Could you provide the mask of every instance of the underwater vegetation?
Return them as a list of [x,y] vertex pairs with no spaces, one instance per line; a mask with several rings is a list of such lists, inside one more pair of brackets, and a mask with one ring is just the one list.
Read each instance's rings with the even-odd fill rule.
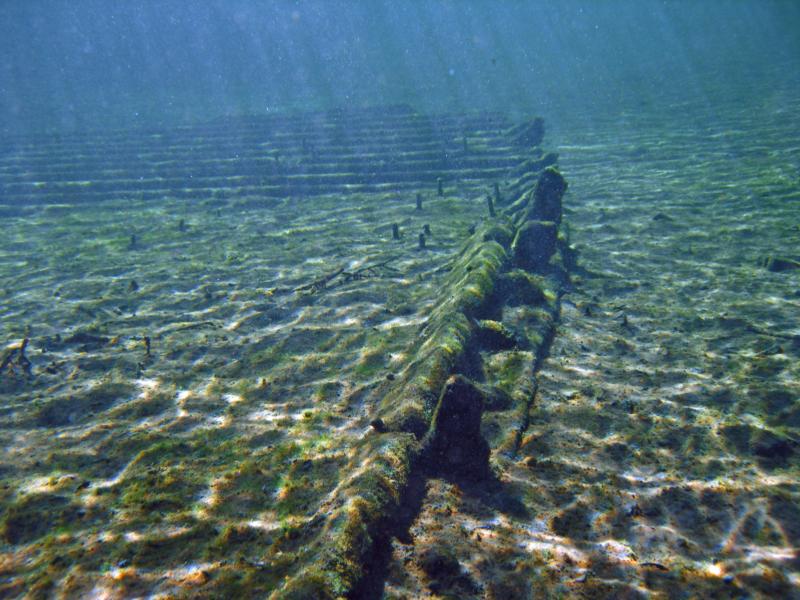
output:
[[[370,552],[401,506],[409,482],[435,464],[442,447],[451,394],[439,395],[456,372],[477,401],[471,429],[484,450],[481,469],[488,475],[488,446],[479,430],[484,408],[518,413],[527,400],[514,392],[516,379],[530,374],[530,361],[502,357],[517,353],[532,360],[553,322],[556,283],[523,271],[528,246],[519,241],[509,204],[532,194],[530,169],[498,182],[524,154],[541,152],[506,138],[507,122],[499,115],[425,117],[401,107],[378,112],[337,113],[172,131],[167,152],[162,133],[137,141],[154,147],[132,162],[125,152],[126,133],[75,149],[67,138],[48,148],[19,146],[15,160],[31,161],[28,183],[0,164],[4,191],[21,209],[11,217],[13,236],[2,255],[9,309],[1,318],[8,345],[2,354],[2,437],[11,451],[3,458],[3,593],[135,595],[141,593],[224,595],[265,592],[340,595],[363,585]],[[264,139],[276,147],[263,179],[246,179]],[[195,164],[192,190],[174,187],[186,168],[180,145],[193,140]],[[368,146],[392,162],[384,165],[347,158]],[[223,143],[228,131],[243,132],[234,150]],[[37,262],[24,278],[15,271],[22,260]],[[305,195],[314,195],[314,211],[305,210]],[[483,374],[485,361],[494,362],[490,378]],[[303,145],[292,132],[304,126]],[[321,126],[335,123],[336,136]]]
[[[797,146],[780,110],[749,119],[733,105],[714,115],[699,108],[688,124],[681,106],[659,118],[634,112],[579,134],[576,128],[559,162],[570,183],[560,236],[574,244],[569,281],[560,296],[557,330],[548,354],[531,377],[532,400],[517,444],[501,443],[510,428],[496,425],[492,410],[483,414],[481,430],[491,449],[490,462],[496,479],[473,484],[446,475],[428,479],[416,517],[392,543],[392,555],[383,589],[384,597],[593,597],[795,597],[798,584],[798,429],[798,283],[793,270],[771,270],[765,257],[790,255],[798,243]],[[509,364],[495,357],[483,364],[487,374],[528,363],[524,346],[507,352]],[[512,342],[490,323],[488,337],[497,348]],[[784,98],[795,115],[798,102]]]
[[[512,124],[499,114],[423,116],[404,106],[207,124],[137,138],[148,151],[126,166],[125,132],[97,143],[98,160],[91,145],[67,139],[48,147],[21,146],[0,158],[0,181],[15,203],[3,217],[12,225],[0,258],[3,280],[0,439],[8,451],[1,460],[0,595],[236,597],[452,597],[791,596],[798,583],[798,351],[797,227],[796,144],[778,114],[750,126],[774,145],[766,169],[762,151],[727,160],[731,147],[749,148],[756,141],[735,112],[705,129],[665,127],[635,115],[599,131],[574,130],[564,159],[542,150],[543,120]],[[741,181],[746,194],[732,192],[728,181]],[[22,176],[13,161],[29,161]]]

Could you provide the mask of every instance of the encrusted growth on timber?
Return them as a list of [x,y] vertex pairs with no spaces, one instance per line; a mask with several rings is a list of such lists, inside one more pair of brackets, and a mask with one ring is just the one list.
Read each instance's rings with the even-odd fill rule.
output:
[[[474,232],[452,265],[436,306],[420,333],[409,364],[382,398],[374,421],[381,424],[366,439],[362,453],[351,463],[357,475],[340,489],[334,516],[324,537],[336,540],[332,551],[292,581],[275,597],[287,598],[348,596],[356,590],[369,570],[375,542],[390,536],[393,520],[402,503],[409,479],[418,471],[434,476],[482,479],[492,476],[491,451],[515,452],[528,421],[528,415],[535,389],[534,374],[551,341],[558,312],[559,287],[568,277],[566,256],[570,251],[568,241],[559,238],[558,227],[561,222],[561,199],[568,185],[553,166],[555,155],[549,155],[522,163],[506,193],[513,203]],[[487,439],[482,430],[482,416],[488,410],[502,410],[507,426],[505,435]],[[517,144],[540,143],[544,125],[537,120],[512,132]],[[499,362],[506,367],[498,372],[489,366]]]

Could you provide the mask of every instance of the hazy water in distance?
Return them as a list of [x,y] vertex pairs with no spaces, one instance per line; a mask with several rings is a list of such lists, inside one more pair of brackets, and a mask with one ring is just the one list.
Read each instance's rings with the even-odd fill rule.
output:
[[654,110],[666,99],[689,98],[706,103],[729,102],[744,86],[756,96],[776,85],[797,84],[800,47],[800,3],[761,0],[721,2],[663,1],[550,2],[360,1],[261,2],[252,0],[188,2],[13,1],[0,2],[0,133],[15,133],[163,125],[227,115],[303,109],[405,103],[422,110],[498,109],[521,115],[540,114],[555,122],[562,116],[612,114],[623,109]]

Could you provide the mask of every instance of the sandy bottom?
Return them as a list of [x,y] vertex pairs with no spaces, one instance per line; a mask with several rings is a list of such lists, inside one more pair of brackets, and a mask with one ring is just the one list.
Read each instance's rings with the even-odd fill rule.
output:
[[512,598],[591,597],[796,597],[800,578],[800,271],[770,272],[760,262],[770,255],[797,259],[800,250],[800,147],[797,143],[800,109],[795,99],[766,98],[763,112],[747,106],[712,115],[694,106],[677,106],[655,118],[630,114],[580,130],[564,126],[560,133],[561,166],[571,186],[565,202],[573,241],[581,250],[574,286],[562,299],[562,317],[550,355],[539,374],[536,398],[518,456],[492,455],[497,481],[482,483],[430,479],[411,502],[418,515],[392,545],[383,592],[386,597]]
[[[406,365],[406,354],[434,303],[449,262],[487,213],[483,192],[466,186],[451,189],[441,198],[427,189],[422,210],[416,210],[414,194],[358,194],[265,202],[257,199],[106,203],[32,208],[4,218],[4,241],[0,251],[3,357],[11,356],[0,377],[0,474],[2,595],[45,594],[54,589],[74,597],[203,592],[214,598],[274,588],[311,558],[304,555],[348,464],[351,444],[369,433],[372,409],[381,392]],[[418,234],[429,225],[425,248],[419,249]],[[13,353],[29,337],[23,360]],[[392,223],[399,225],[400,239],[393,239]]]
[[[0,502],[3,506],[0,596],[59,592],[77,597],[123,597],[152,594],[218,597],[275,589],[311,557],[304,554],[359,439],[368,433],[372,409],[398,372],[435,301],[449,261],[486,213],[482,191],[467,186],[427,200],[421,214],[407,195],[378,194],[273,203],[162,202],[94,207],[53,206],[3,216],[6,236],[0,250],[0,327],[7,352],[30,337],[25,361],[11,361],[0,378]],[[562,298],[557,336],[537,378],[535,399],[518,453],[492,455],[495,480],[484,482],[430,479],[410,488],[405,527],[375,557],[373,595],[393,598],[660,597],[792,597],[800,583],[800,271],[772,272],[761,265],[767,256],[797,259],[800,246],[800,107],[792,97],[765,97],[761,107],[729,107],[711,114],[695,106],[675,106],[654,116],[627,114],[602,122],[558,123],[555,141],[569,185],[566,220],[580,255],[572,286]],[[417,248],[417,235],[426,223],[432,228],[425,251]],[[392,240],[391,223],[399,223],[402,239]]]

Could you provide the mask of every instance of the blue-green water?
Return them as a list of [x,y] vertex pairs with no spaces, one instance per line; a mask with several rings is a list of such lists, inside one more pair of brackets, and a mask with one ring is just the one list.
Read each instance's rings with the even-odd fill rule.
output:
[[0,15],[0,131],[58,130],[165,123],[231,114],[407,102],[418,108],[453,110],[483,108],[554,117],[566,114],[615,112],[623,107],[654,111],[665,98],[700,98],[711,104],[747,88],[757,97],[777,84],[796,82],[800,10],[794,2],[692,2],[688,1],[528,2],[253,2],[238,0],[227,2],[135,2],[113,5],[103,2],[3,2]]
[[[800,7],[789,1],[667,2],[259,2],[0,2],[0,529],[0,597],[279,597],[304,598],[795,597],[800,585]],[[534,215],[535,192],[553,163],[568,180],[560,228]],[[521,231],[560,232],[548,262],[526,257]],[[545,138],[532,149],[512,126],[544,116]]]

